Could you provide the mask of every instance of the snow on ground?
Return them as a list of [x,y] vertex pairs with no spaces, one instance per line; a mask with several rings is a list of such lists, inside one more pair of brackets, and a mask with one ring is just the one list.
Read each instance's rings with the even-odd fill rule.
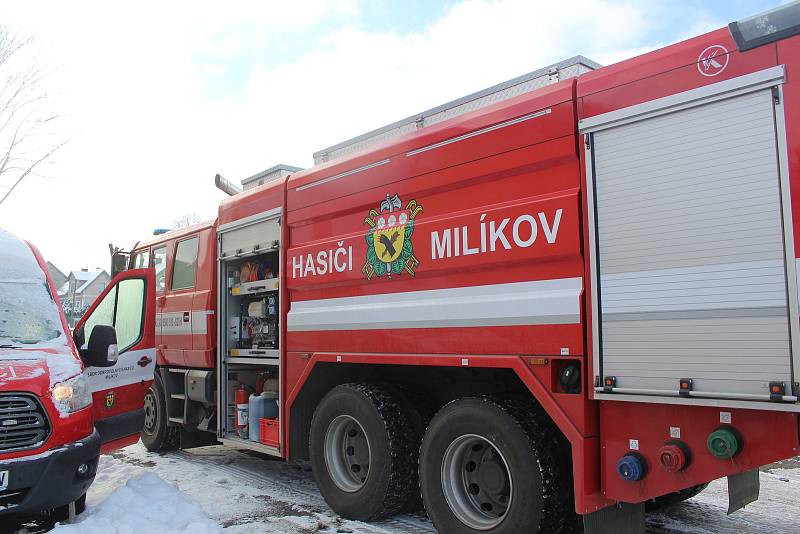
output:
[[715,481],[697,496],[682,504],[648,516],[648,532],[662,534],[690,533],[695,534],[752,534],[759,533],[782,534],[795,534],[800,532],[800,458],[769,465],[760,472],[760,496],[759,500],[728,516],[727,511],[727,484],[725,479]]
[[[431,533],[435,531],[423,515],[407,515],[372,524],[343,520],[330,510],[319,495],[309,471],[254,452],[223,447],[210,447],[160,454],[149,454],[140,443],[102,458],[98,475],[88,494],[88,510],[71,524],[56,527],[56,533],[119,534],[153,532],[203,534],[277,533],[298,534],[366,534]],[[725,480],[715,481],[704,492],[687,502],[656,514],[647,515],[648,534],[752,534],[765,532],[787,534],[800,532],[800,458],[768,466],[761,474],[761,500],[727,517],[727,488]]]
[[208,518],[203,510],[198,504],[187,499],[175,485],[167,484],[156,473],[146,472],[129,479],[124,486],[119,487],[99,504],[77,520],[75,524],[60,525],[53,529],[62,534],[124,534],[142,532],[210,534],[218,534],[223,531],[215,522]]
[[[428,523],[420,518],[409,518],[404,521],[423,528],[400,531],[392,527],[392,521],[383,523],[390,528],[341,519],[331,512],[317,492],[310,473],[276,459],[248,451],[219,447],[211,447],[160,454],[148,453],[140,443],[112,454],[102,456],[95,481],[87,496],[88,509],[71,524],[58,525],[54,533],[116,534],[145,532],[226,533],[304,534],[313,532],[367,534],[384,534],[398,532],[433,532]],[[142,512],[150,523],[135,523],[135,517]],[[105,520],[114,517],[116,531]],[[209,525],[218,525],[215,531]]]

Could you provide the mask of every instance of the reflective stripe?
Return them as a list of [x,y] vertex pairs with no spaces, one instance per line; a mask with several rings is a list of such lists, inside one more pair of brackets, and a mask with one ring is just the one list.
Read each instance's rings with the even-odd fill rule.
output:
[[582,279],[578,277],[559,279],[476,286],[292,302],[287,325],[289,331],[350,330],[369,330],[382,329],[529,325],[552,324],[578,324],[580,320],[580,297],[582,290]]

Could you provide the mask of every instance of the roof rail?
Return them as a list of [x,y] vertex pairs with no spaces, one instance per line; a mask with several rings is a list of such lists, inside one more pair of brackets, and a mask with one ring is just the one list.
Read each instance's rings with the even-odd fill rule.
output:
[[336,159],[363,150],[369,146],[448,119],[557,82],[564,79],[578,76],[601,67],[601,65],[581,55],[578,55],[460,98],[374,130],[316,152],[313,155],[315,165]]

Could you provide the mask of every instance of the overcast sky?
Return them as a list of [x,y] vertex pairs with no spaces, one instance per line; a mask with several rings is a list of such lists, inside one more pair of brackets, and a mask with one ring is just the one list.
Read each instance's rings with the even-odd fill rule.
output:
[[0,5],[0,20],[22,35],[34,35],[41,64],[53,71],[47,83],[52,105],[61,116],[58,133],[70,141],[43,171],[46,177],[29,177],[0,208],[0,226],[35,243],[62,271],[97,266],[109,269],[108,242],[127,247],[188,212],[212,219],[223,196],[212,184],[217,172],[236,182],[278,163],[309,167],[313,152],[388,123],[577,54],[608,64],[720,26],[779,4],[779,0],[662,1],[560,0],[435,1],[415,0],[334,0],[229,2],[107,2],[4,0]]

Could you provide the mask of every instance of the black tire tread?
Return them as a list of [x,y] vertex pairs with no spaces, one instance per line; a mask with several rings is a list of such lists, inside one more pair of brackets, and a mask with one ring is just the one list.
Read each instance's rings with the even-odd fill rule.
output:
[[543,504],[542,516],[539,527],[539,534],[573,532],[573,527],[579,519],[574,510],[572,475],[570,470],[571,462],[569,455],[570,447],[566,440],[537,404],[528,399],[511,397],[486,397],[484,401],[493,403],[512,417],[527,436],[531,448],[535,453],[542,474]]
[[162,418],[160,420],[163,424],[163,429],[159,430],[163,433],[163,439],[155,438],[155,440],[148,445],[144,440],[144,430],[142,433],[142,441],[149,452],[165,452],[179,449],[179,427],[169,425],[166,403],[167,401],[166,393],[157,371],[151,386],[157,401],[157,407],[160,411],[163,408]]
[[457,402],[471,400],[486,403],[506,413],[513,421],[527,438],[528,445],[533,452],[542,475],[542,514],[537,532],[544,534],[554,534],[581,531],[580,516],[575,513],[572,483],[570,448],[568,443],[537,404],[531,400],[523,397],[489,396],[476,396],[457,399],[444,406],[442,410]]
[[409,386],[389,384],[380,384],[390,392],[401,405],[409,425],[405,431],[409,434],[412,454],[408,459],[412,466],[412,472],[411,477],[408,481],[410,487],[408,499],[399,512],[406,513],[418,512],[424,509],[421,493],[418,489],[419,485],[419,472],[417,468],[420,447],[424,433],[434,414],[433,410],[417,392]]
[[[375,521],[395,515],[402,511],[411,498],[411,492],[417,490],[417,462],[412,460],[417,457],[418,452],[409,429],[410,424],[409,419],[403,407],[404,402],[399,399],[394,388],[385,385],[366,383],[348,383],[337,386],[328,395],[340,389],[351,389],[367,399],[375,409],[385,429],[388,445],[385,457],[389,464],[388,473],[388,484],[381,503],[376,509],[360,519],[364,521]],[[315,424],[313,419],[310,427],[314,428]],[[324,398],[320,406],[325,402]],[[314,416],[315,420],[318,412]]]

